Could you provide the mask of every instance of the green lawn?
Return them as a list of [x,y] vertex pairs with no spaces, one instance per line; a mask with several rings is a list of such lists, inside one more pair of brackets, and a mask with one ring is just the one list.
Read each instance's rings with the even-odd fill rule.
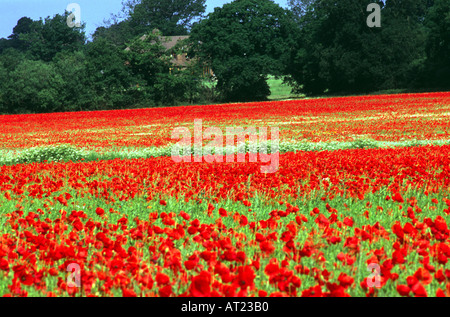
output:
[[270,87],[271,91],[271,95],[268,98],[271,100],[275,100],[286,99],[304,97],[301,95],[296,95],[291,93],[291,87],[285,84],[283,84],[283,80],[281,78],[277,80],[274,76],[269,76],[269,78],[267,82]]
[[[270,100],[279,100],[297,98],[303,98],[306,96],[299,94],[300,95],[292,94],[291,91],[291,87],[286,84],[283,84],[283,82],[282,78],[277,79],[273,76],[269,76],[267,82],[270,88],[271,92],[271,95],[267,98]],[[208,87],[212,88],[215,84],[215,82],[207,80],[204,80],[204,84]]]

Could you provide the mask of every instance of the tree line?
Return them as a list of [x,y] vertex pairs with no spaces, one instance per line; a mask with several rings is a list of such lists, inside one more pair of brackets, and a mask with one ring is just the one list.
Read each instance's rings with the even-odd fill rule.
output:
[[[271,93],[267,83],[268,75],[283,78],[295,92],[308,95],[368,93],[380,90],[399,89],[447,90],[450,86],[450,2],[446,0],[290,0],[287,10],[270,0],[235,0],[205,15],[205,0],[127,0],[123,2],[122,19],[116,18],[96,30],[89,41],[85,32],[85,25],[70,28],[67,24],[68,12],[37,20],[24,17],[20,19],[9,37],[0,39],[0,113],[29,113],[162,106],[198,103],[266,100]],[[368,6],[372,3],[380,6],[381,27],[368,27]],[[188,39],[168,51],[163,44],[164,36],[189,35]],[[171,63],[174,54],[186,53],[190,61],[188,67],[178,68]],[[205,77],[204,66],[213,69],[213,78]]]

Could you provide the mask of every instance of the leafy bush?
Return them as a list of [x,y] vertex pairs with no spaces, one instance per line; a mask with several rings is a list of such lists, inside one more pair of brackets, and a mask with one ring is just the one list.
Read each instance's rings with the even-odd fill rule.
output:
[[374,140],[370,139],[358,139],[353,142],[353,148],[358,148],[362,149],[367,148],[378,148],[378,142]]
[[45,161],[49,162],[54,161],[76,161],[80,160],[86,156],[85,151],[76,148],[69,145],[59,145],[57,146],[39,147],[27,149],[21,152],[18,157],[13,159],[15,164],[28,163],[36,162],[41,163]]

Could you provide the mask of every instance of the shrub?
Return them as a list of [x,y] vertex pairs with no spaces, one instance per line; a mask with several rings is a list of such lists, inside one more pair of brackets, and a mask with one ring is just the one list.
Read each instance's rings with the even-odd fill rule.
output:
[[82,159],[86,155],[84,151],[73,147],[69,145],[57,145],[59,146],[38,147],[27,149],[20,153],[18,157],[14,159],[16,164],[37,162],[41,163],[45,161],[49,162],[54,161],[77,161]]

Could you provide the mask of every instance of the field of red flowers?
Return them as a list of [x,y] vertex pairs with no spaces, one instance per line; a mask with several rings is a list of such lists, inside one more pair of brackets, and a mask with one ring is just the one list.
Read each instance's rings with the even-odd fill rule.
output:
[[[450,146],[428,146],[388,149],[362,149],[288,153],[280,154],[278,172],[271,174],[262,174],[258,163],[176,163],[169,157],[144,159],[20,164],[0,167],[0,296],[201,296],[229,297],[302,296],[450,296]],[[179,125],[191,125],[196,117],[216,126],[251,125],[280,126],[280,138],[343,141],[359,135],[381,140],[448,138],[449,133],[450,93],[356,97],[297,101],[96,112],[16,116],[0,116],[3,149],[62,143],[93,147],[166,145],[170,140],[170,129]]]
[[365,138],[392,141],[416,139],[421,140],[450,139],[450,93],[429,93],[427,94],[412,94],[350,97],[236,104],[143,109],[30,115],[16,115],[0,116],[0,149],[6,148],[10,149],[59,144],[70,144],[80,147],[94,148],[163,146],[172,142],[171,133],[174,128],[183,126],[192,127],[195,119],[202,119],[204,127],[213,126],[221,128],[228,126],[278,126],[280,130],[280,141],[345,141]]

